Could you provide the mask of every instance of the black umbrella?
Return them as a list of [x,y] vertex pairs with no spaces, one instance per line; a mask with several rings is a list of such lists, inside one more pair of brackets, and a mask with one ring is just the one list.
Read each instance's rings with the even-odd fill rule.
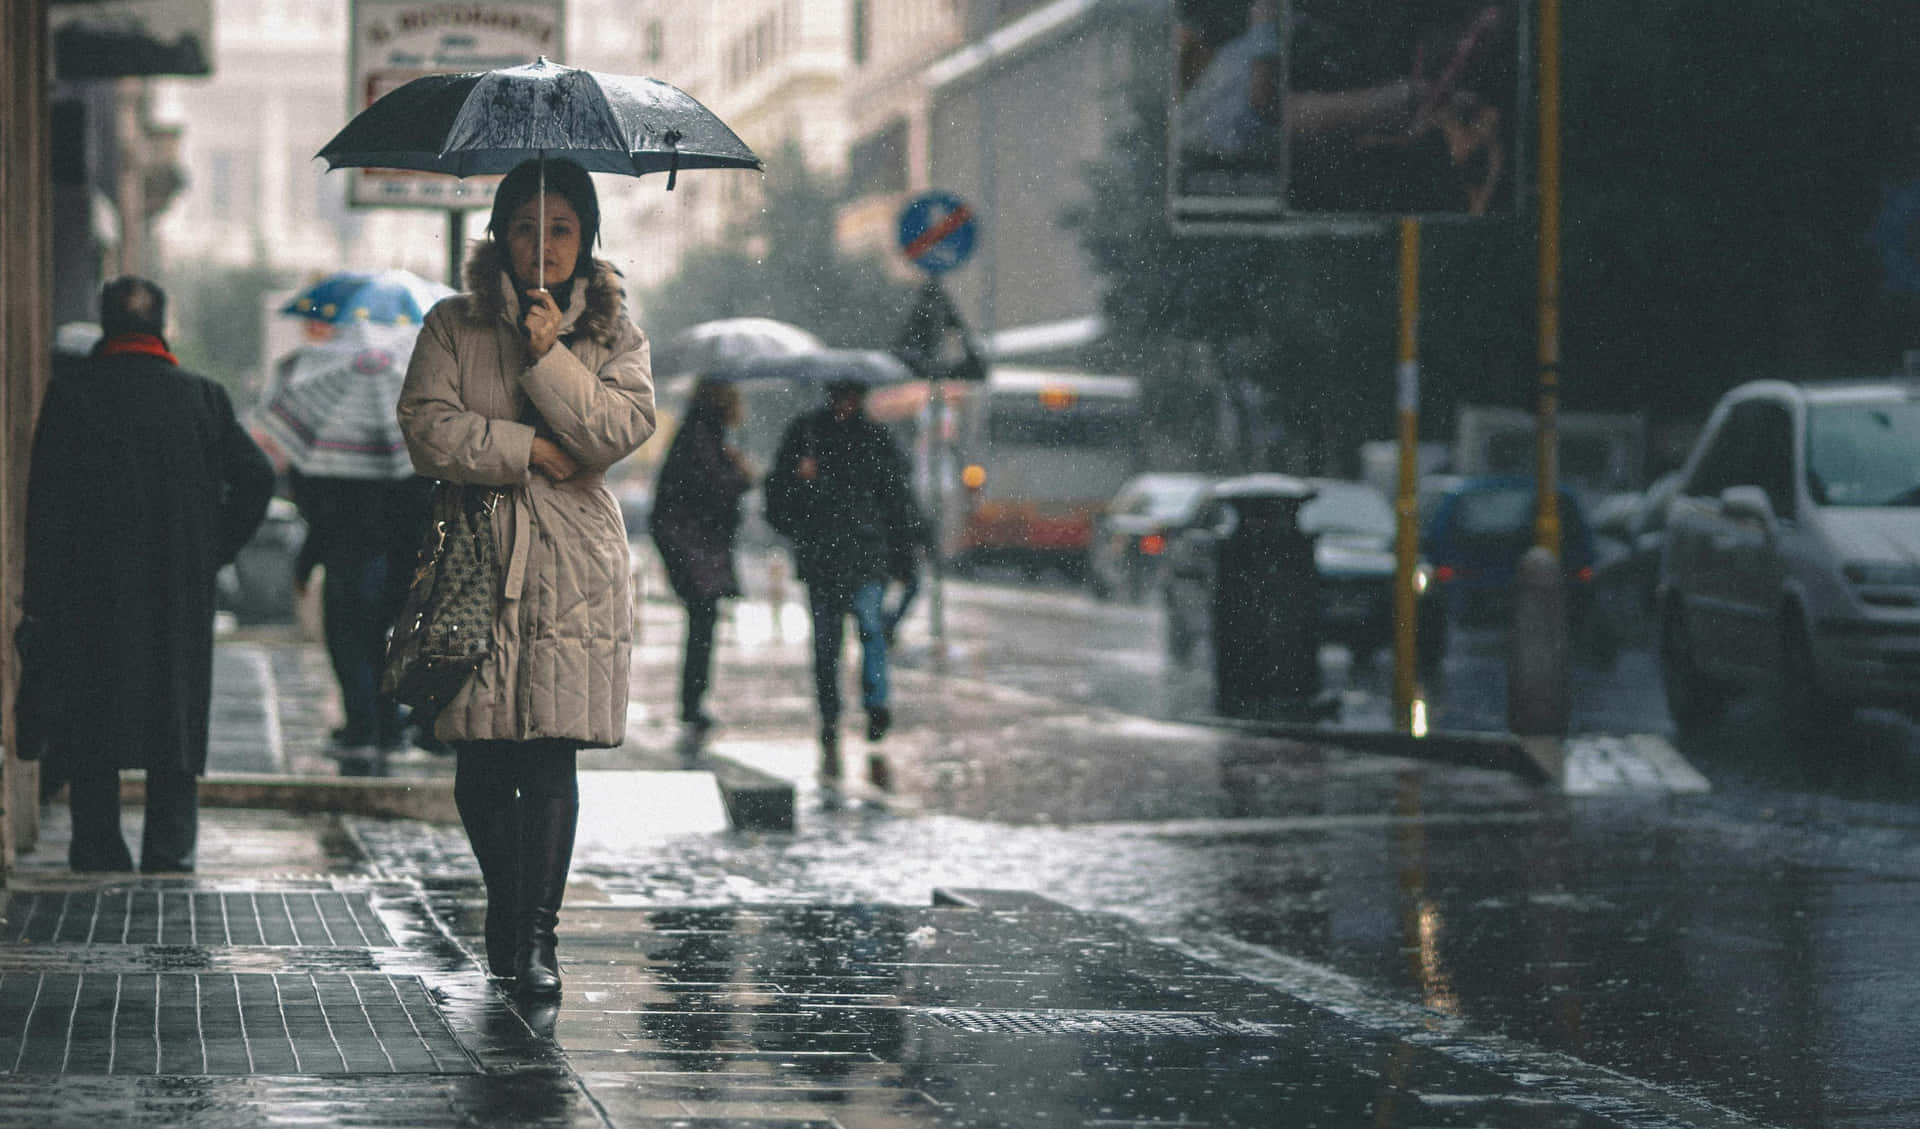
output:
[[637,176],[665,170],[671,191],[681,168],[763,168],[761,160],[710,110],[678,88],[650,77],[612,75],[559,65],[541,57],[531,64],[489,71],[424,76],[387,93],[348,122],[318,153],[334,169],[345,167],[398,168],[465,176],[508,172],[524,162],[562,155],[591,171]]
[[894,354],[876,350],[825,349],[816,352],[746,358],[705,372],[703,378],[723,381],[778,380],[792,385],[824,387],[835,383],[848,383],[872,386],[905,382],[914,379],[914,373]]

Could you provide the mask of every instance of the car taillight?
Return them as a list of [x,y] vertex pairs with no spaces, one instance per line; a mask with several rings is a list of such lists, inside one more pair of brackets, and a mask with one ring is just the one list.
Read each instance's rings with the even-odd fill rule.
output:
[[1166,543],[1163,536],[1156,534],[1151,534],[1141,537],[1138,543],[1139,552],[1144,555],[1151,556],[1159,555],[1164,551]]
[[1433,579],[1437,582],[1443,584],[1452,582],[1459,578],[1459,573],[1453,566],[1441,565],[1434,568],[1433,573]]
[[1585,566],[1576,571],[1575,575],[1575,579],[1580,582],[1584,583],[1592,581],[1595,575],[1594,570],[1591,566]]

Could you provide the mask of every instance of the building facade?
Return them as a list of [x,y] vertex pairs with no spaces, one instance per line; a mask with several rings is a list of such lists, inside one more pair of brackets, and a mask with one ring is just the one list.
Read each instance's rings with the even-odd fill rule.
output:
[[953,272],[946,283],[963,314],[1000,357],[1025,353],[1016,343],[1044,344],[1048,354],[1071,353],[1071,344],[1088,344],[1098,335],[1101,285],[1065,216],[1089,197],[1082,171],[1127,119],[1127,90],[1137,62],[1137,21],[1129,17],[1128,6],[1107,0],[1056,0],[1040,4],[1011,0],[965,0],[967,43],[931,64],[925,75],[930,120],[927,181],[961,195],[981,217],[974,263]]

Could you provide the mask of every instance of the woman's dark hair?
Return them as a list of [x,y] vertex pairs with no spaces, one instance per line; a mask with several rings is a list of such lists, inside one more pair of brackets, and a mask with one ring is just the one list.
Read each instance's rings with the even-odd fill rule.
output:
[[[592,272],[592,249],[599,234],[600,216],[596,191],[588,173],[582,166],[570,160],[550,158],[545,161],[545,192],[565,198],[581,219],[580,252],[575,265],[575,277],[584,277]],[[496,191],[487,230],[495,244],[505,244],[512,214],[523,204],[537,196],[541,189],[541,161],[529,160],[518,165],[504,177]]]
[[738,388],[732,382],[702,378],[696,385],[692,393],[686,417],[687,422],[710,421],[724,427],[730,423],[734,412],[740,407],[741,400]]

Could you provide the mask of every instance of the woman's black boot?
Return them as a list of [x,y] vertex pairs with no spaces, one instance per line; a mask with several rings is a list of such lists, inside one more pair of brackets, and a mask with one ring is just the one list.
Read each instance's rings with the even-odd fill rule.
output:
[[513,781],[483,754],[462,750],[457,765],[455,800],[469,842],[481,871],[486,892],[485,945],[488,972],[497,979],[514,977],[521,907],[520,807]]
[[565,891],[578,816],[578,800],[577,793],[567,796],[530,796],[523,799],[524,907],[516,966],[519,992],[535,997],[558,996],[562,986],[555,949],[558,914]]

